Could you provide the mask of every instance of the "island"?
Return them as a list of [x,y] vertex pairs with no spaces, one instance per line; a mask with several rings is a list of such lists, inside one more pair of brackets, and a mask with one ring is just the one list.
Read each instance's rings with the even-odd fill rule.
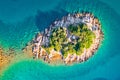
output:
[[78,63],[83,62],[89,59],[95,53],[99,46],[103,38],[103,33],[101,27],[100,21],[91,13],[89,12],[84,12],[80,13],[76,12],[78,13],[73,13],[69,14],[66,16],[62,17],[62,19],[60,20],[56,20],[47,28],[43,31],[38,33],[37,34],[35,37],[26,48],[23,49],[24,52],[29,54],[30,55],[35,59],[41,59],[45,61],[45,62],[52,63],[56,62],[57,63],[61,63],[70,64],[78,62]]

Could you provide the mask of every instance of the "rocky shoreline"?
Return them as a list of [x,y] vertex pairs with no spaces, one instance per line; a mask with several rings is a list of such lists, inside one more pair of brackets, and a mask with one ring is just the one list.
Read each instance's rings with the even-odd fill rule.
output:
[[[57,20],[51,24],[48,28],[44,29],[46,30],[42,32],[37,34],[30,44],[24,49],[25,53],[32,54],[31,55],[32,57],[36,59],[42,59],[46,62],[50,63],[58,61],[60,61],[66,64],[70,64],[74,62],[83,62],[89,59],[95,52],[98,48],[103,38],[103,34],[101,29],[101,25],[98,19],[94,17],[94,15],[90,13],[84,12],[83,13],[79,13],[69,14],[68,15],[63,17],[61,20]],[[72,54],[74,55],[68,54],[66,58],[64,58],[61,52],[56,52],[58,51],[52,50],[51,49],[50,54],[48,54],[44,48],[41,46],[45,45],[43,46],[48,46],[50,41],[50,36],[52,32],[51,31],[56,28],[59,27],[63,27],[67,28],[67,27],[72,24],[72,25],[85,24],[86,24],[90,30],[94,33],[96,37],[93,41],[93,43],[90,47],[89,49],[84,49],[84,52],[80,55]],[[29,50],[29,53],[28,52]]]

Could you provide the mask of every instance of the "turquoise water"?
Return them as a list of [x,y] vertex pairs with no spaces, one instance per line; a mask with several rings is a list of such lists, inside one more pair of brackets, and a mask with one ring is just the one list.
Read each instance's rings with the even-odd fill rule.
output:
[[[47,2],[43,0],[42,1],[40,0],[0,0],[0,46],[1,44],[4,48],[8,50],[9,46],[10,48],[14,48],[18,50],[24,47],[25,47],[26,43],[27,43],[31,40],[32,40],[34,36],[38,31],[39,29],[37,28],[36,19],[35,21],[36,17],[36,16],[40,16],[38,15],[39,11],[45,12],[46,11],[50,11],[56,6],[59,1],[60,0],[55,0],[52,2],[48,0]],[[43,27],[42,25],[41,27]]]
[[[99,49],[93,57],[91,58],[86,62],[80,64],[76,64],[71,66],[67,66],[63,65],[59,66],[51,66],[44,63],[40,61],[28,60],[23,60],[17,63],[13,64],[8,68],[5,70],[1,80],[120,80],[120,60],[119,62],[120,56],[120,51],[119,53],[120,47],[120,38],[119,31],[120,33],[119,19],[120,17],[118,13],[110,6],[97,0],[75,0],[77,1],[71,0],[66,0],[62,1],[55,1],[53,2],[57,4],[53,6],[50,5],[50,7],[47,5],[49,4],[45,4],[43,10],[38,10],[34,16],[34,11],[33,11],[32,15],[29,19],[16,24],[15,28],[12,27],[0,27],[0,36],[1,44],[6,47],[14,47],[18,49],[22,48],[28,40],[29,41],[34,36],[37,31],[41,31],[42,30],[46,27],[53,21],[57,18],[59,18],[69,12],[81,11],[83,10],[92,12],[100,19],[102,26],[102,27],[104,34],[104,39]],[[7,41],[7,39],[6,35],[10,36],[10,37]],[[18,0],[14,0],[15,2],[20,1]],[[9,21],[2,18],[3,20],[7,21]],[[17,27],[19,29],[16,31]],[[39,6],[37,8],[41,6],[39,4]],[[14,24],[14,20],[13,18],[13,22]],[[21,46],[21,42],[23,43]],[[47,8],[48,6],[49,8],[48,7],[48,11]],[[58,6],[56,5],[59,4]],[[25,13],[28,14],[30,13]],[[11,29],[11,28],[12,28],[12,32]]]

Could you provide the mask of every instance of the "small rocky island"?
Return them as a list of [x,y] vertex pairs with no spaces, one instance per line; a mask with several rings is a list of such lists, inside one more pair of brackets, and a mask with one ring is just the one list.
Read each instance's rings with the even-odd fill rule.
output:
[[61,20],[57,20],[55,21],[47,28],[42,32],[37,34],[30,44],[24,49],[24,52],[29,54],[35,59],[41,59],[45,61],[46,62],[50,63],[57,62],[57,63],[60,62],[67,64],[70,64],[76,62],[83,62],[87,60],[93,55],[98,48],[102,39],[103,39],[103,34],[101,29],[101,25],[98,19],[94,17],[94,15],[90,13],[86,12],[82,12],[84,13],[78,13],[68,14],[68,15],[63,17]]

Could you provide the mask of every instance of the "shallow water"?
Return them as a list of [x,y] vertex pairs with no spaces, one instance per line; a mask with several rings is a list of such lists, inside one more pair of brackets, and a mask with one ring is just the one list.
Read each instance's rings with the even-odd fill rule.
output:
[[[65,0],[63,1],[53,2],[60,5],[52,6],[52,8],[47,10],[47,7],[50,7],[46,6],[44,11],[42,10],[37,11],[35,16],[33,11],[32,15],[33,14],[28,20],[26,19],[20,23],[18,24],[19,23],[15,24],[20,26],[12,27],[4,27],[6,28],[0,27],[0,32],[1,44],[6,47],[13,47],[17,49],[20,49],[25,46],[26,43],[34,36],[37,31],[42,31],[44,28],[49,26],[49,24],[57,18],[59,18],[69,12],[81,11],[83,10],[92,12],[96,15],[95,16],[99,18],[101,22],[103,31],[104,33],[104,39],[99,49],[93,57],[91,58],[86,62],[80,64],[76,64],[72,66],[67,66],[63,65],[59,66],[51,66],[39,61],[29,60],[23,60],[15,64],[13,64],[5,70],[1,79],[4,80],[119,80],[120,78],[120,68],[119,70],[120,64],[119,60],[120,58],[120,51],[119,53],[120,45],[120,40],[119,42],[120,37],[119,33],[120,31],[119,24],[119,20],[120,16],[119,15],[114,9],[114,7],[108,6],[108,5],[97,0],[75,0],[77,1],[69,0]],[[9,34],[10,38],[8,40],[6,39]],[[20,1],[18,0],[14,0],[15,2]],[[5,32],[7,28],[7,32],[5,34]],[[23,43],[22,45],[20,44]]]

